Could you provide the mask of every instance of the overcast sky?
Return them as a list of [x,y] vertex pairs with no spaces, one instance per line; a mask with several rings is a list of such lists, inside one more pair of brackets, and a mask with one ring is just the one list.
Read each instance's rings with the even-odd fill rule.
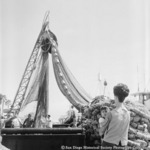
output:
[[[6,95],[8,99],[13,100],[20,82],[28,60],[30,56],[40,30],[45,13],[48,9],[50,12],[50,29],[54,32],[58,39],[60,53],[66,64],[83,88],[93,97],[103,93],[103,90],[98,81],[98,75],[100,72],[102,79],[102,84],[104,80],[107,80],[108,85],[106,89],[106,96],[112,96],[112,89],[114,85],[121,82],[127,84],[129,87],[131,92],[136,92],[138,88],[138,84],[139,82],[141,92],[149,84],[150,74],[149,68],[150,60],[149,46],[150,34],[150,14],[149,16],[150,2],[147,0],[86,0],[8,0],[1,0],[0,10],[1,12],[0,30],[1,34],[0,41],[0,61],[0,93]],[[69,106],[69,102],[62,94],[57,86],[50,57],[50,105],[50,109],[49,111],[53,118],[57,118],[66,112]]]

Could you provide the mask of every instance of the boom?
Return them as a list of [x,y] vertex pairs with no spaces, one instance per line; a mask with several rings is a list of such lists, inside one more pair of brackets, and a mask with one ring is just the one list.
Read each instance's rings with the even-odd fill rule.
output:
[[37,58],[39,50],[41,46],[42,40],[42,36],[45,32],[48,27],[49,22],[48,20],[49,12],[47,12],[44,19],[41,30],[38,37],[32,52],[31,55],[29,59],[23,75],[16,94],[12,105],[9,113],[13,111],[13,110],[17,110],[16,114],[17,113],[19,113],[20,109],[26,93],[31,77],[36,65]]

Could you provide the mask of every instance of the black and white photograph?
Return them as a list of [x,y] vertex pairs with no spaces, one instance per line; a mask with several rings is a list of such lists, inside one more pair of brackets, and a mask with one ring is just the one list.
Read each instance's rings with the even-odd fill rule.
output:
[[150,0],[0,0],[0,150],[99,150],[103,149],[108,150],[150,150]]

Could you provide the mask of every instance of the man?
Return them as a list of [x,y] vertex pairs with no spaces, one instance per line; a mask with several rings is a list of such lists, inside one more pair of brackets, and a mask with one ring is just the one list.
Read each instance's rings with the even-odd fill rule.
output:
[[67,117],[65,122],[64,123],[69,125],[70,127],[74,127],[75,125],[75,120],[76,122],[75,118],[76,119],[74,108],[74,106],[71,106],[69,111],[67,113]]
[[46,128],[47,124],[46,116],[44,112],[43,111],[40,118],[39,116],[40,121],[39,126],[39,128]]
[[12,128],[12,121],[14,118],[13,119],[13,114],[11,113],[12,114],[8,114],[8,116],[4,123],[5,128]]
[[120,83],[120,84],[115,85],[113,89],[114,97],[116,108],[109,112],[106,117],[104,122],[103,123],[101,128],[100,129],[100,135],[103,135],[104,133],[104,138],[103,140],[102,147],[104,147],[104,149],[110,149],[110,148],[114,150],[117,149],[125,149],[126,145],[127,147],[128,139],[128,132],[130,121],[130,114],[126,107],[125,108],[123,101],[124,103],[125,98],[129,95],[129,91],[128,87],[124,84]]
[[18,114],[14,112],[14,116],[12,120],[12,127],[15,128],[21,128],[22,127],[22,123],[21,119],[16,115]]
[[31,114],[28,114],[28,118],[26,118],[23,124],[23,127],[26,128],[32,128],[33,126],[34,121],[33,120],[31,117]]
[[49,115],[47,115],[46,120],[46,127],[48,128],[52,128],[52,123],[51,116]]

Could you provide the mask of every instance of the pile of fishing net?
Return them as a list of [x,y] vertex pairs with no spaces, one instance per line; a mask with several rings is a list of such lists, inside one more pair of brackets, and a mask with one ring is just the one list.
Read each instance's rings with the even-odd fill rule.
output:
[[143,147],[147,147],[145,148],[150,149],[150,143],[149,145],[150,139],[150,112],[143,104],[137,103],[139,102],[134,103],[129,100],[128,99],[125,103],[129,111],[130,109],[130,125],[128,139],[128,144],[129,146],[138,147],[138,146]]
[[[126,107],[130,112],[130,116],[131,116],[129,132],[128,137],[128,146],[133,147],[131,148],[138,147],[145,147],[148,149],[150,149],[150,143],[149,145],[150,139],[150,113],[146,107],[144,105],[134,101],[130,100],[126,100],[124,103]],[[114,109],[115,107],[114,100],[109,99],[108,97],[100,96],[98,97],[96,97],[90,106],[86,106],[84,109],[82,123],[80,126],[84,127],[86,132],[86,143],[89,145],[100,145],[99,127],[98,118],[99,120],[100,111],[102,106],[108,106],[110,110]]]

